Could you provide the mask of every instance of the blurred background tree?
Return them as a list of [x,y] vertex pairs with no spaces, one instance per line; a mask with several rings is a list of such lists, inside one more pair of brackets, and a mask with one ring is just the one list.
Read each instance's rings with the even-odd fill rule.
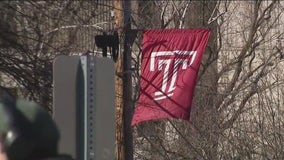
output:
[[[194,101],[189,122],[177,120],[161,120],[142,123],[133,129],[134,139],[134,159],[140,160],[149,159],[161,160],[170,159],[262,159],[284,159],[283,100],[284,85],[283,62],[284,3],[278,0],[234,1],[158,1],[131,1],[131,20],[132,28],[137,30],[160,28],[210,28],[212,32],[203,60],[196,88]],[[113,2],[100,0],[96,1],[34,1],[27,0],[23,1],[0,1],[0,86],[8,89],[15,94],[38,102],[49,111],[52,112],[52,63],[54,58],[59,55],[81,55],[87,53],[101,57],[101,53],[94,44],[94,36],[104,31],[111,32],[113,28]],[[139,93],[139,84],[142,32],[139,32],[132,47],[132,65],[133,96],[130,100],[134,106]]]

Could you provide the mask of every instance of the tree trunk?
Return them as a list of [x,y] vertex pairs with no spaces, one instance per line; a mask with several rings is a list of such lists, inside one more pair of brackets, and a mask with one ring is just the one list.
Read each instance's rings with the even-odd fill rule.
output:
[[[191,138],[198,139],[196,144],[192,144],[197,148],[202,149],[203,151],[202,159],[218,159],[217,155],[218,141],[218,119],[219,115],[214,107],[214,100],[216,96],[215,93],[217,93],[217,53],[217,34],[216,21],[208,25],[208,21],[215,7],[217,2],[209,2],[205,1],[201,2],[197,1],[191,1],[189,9],[189,13],[187,16],[185,23],[187,28],[202,28],[206,27],[211,29],[211,33],[209,41],[205,52],[203,56],[202,63],[199,71],[199,75],[192,107],[191,118],[192,125],[195,127],[189,127],[191,128],[189,133]],[[196,155],[195,158],[200,159],[200,155]],[[192,128],[196,128],[196,130],[192,130]]]

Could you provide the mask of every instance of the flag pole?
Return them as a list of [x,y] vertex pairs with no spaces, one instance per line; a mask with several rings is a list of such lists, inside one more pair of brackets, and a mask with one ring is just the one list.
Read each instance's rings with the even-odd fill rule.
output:
[[133,160],[133,138],[131,124],[133,112],[132,93],[132,76],[130,71],[131,69],[131,53],[130,46],[131,48],[130,35],[131,27],[130,4],[131,0],[123,0],[124,4],[124,9],[123,7],[124,15],[124,45],[123,58],[124,64],[123,62],[124,70],[124,81],[123,86],[124,93],[123,91],[124,97],[124,105],[123,114],[124,132],[124,136],[125,156],[125,160]]

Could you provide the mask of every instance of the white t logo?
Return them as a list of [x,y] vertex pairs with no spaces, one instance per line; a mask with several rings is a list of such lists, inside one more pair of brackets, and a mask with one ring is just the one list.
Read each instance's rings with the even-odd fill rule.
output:
[[[162,85],[161,89],[160,90],[155,92],[154,95],[155,95],[154,100],[160,100],[173,96],[173,93],[176,87],[175,86],[176,80],[177,78],[178,66],[182,64],[181,69],[184,70],[186,69],[193,64],[194,61],[196,56],[197,51],[181,51],[177,50],[175,51],[167,51],[153,52],[151,53],[150,64],[150,71],[155,71],[155,58],[158,57],[167,56],[171,56],[176,54],[178,55],[182,55],[181,58],[171,59],[158,59],[158,69],[160,72],[163,68],[163,65],[165,65],[164,70]],[[168,80],[170,67],[173,67],[173,71],[171,81],[170,80],[170,85],[168,86]],[[189,64],[188,63],[188,57],[190,57],[191,55],[192,57]],[[173,65],[170,64],[173,59],[174,61]],[[167,86],[169,90],[167,90]]]

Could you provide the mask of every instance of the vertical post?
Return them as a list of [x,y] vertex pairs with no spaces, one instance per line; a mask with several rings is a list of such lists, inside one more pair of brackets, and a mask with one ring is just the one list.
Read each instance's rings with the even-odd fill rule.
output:
[[[115,65],[116,71],[115,83],[116,111],[116,156],[118,160],[124,160],[124,156],[123,137],[123,121],[122,117],[123,107],[123,82],[122,77],[119,76],[119,73],[123,73],[123,63],[122,54],[119,54],[118,57],[117,61]],[[121,29],[123,27],[122,23],[123,13],[122,3],[121,0],[114,0],[114,26],[118,31],[119,37],[120,37],[122,32]],[[121,44],[120,47],[119,53],[121,53]]]
[[115,85],[116,91],[116,107],[117,111],[116,115],[117,123],[116,129],[117,153],[117,160],[133,160],[133,151],[132,132],[130,124],[131,124],[132,114],[133,107],[131,102],[132,96],[131,90],[132,86],[130,70],[131,57],[130,48],[128,40],[129,35],[127,34],[130,29],[130,14],[129,9],[130,5],[130,1],[126,0],[114,0],[114,17],[115,29],[117,29],[120,37],[120,41],[123,42],[123,49],[122,54],[119,54],[118,59],[116,65],[116,73],[117,73]]
[[131,22],[130,9],[131,3],[130,5],[131,0],[123,0],[124,4],[123,8],[124,14],[124,40],[123,61],[124,73],[123,86],[123,90],[124,106],[123,111],[124,137],[125,156],[125,160],[133,160],[133,140],[131,124],[132,117],[133,113],[132,92],[131,61],[131,44],[130,40]]

